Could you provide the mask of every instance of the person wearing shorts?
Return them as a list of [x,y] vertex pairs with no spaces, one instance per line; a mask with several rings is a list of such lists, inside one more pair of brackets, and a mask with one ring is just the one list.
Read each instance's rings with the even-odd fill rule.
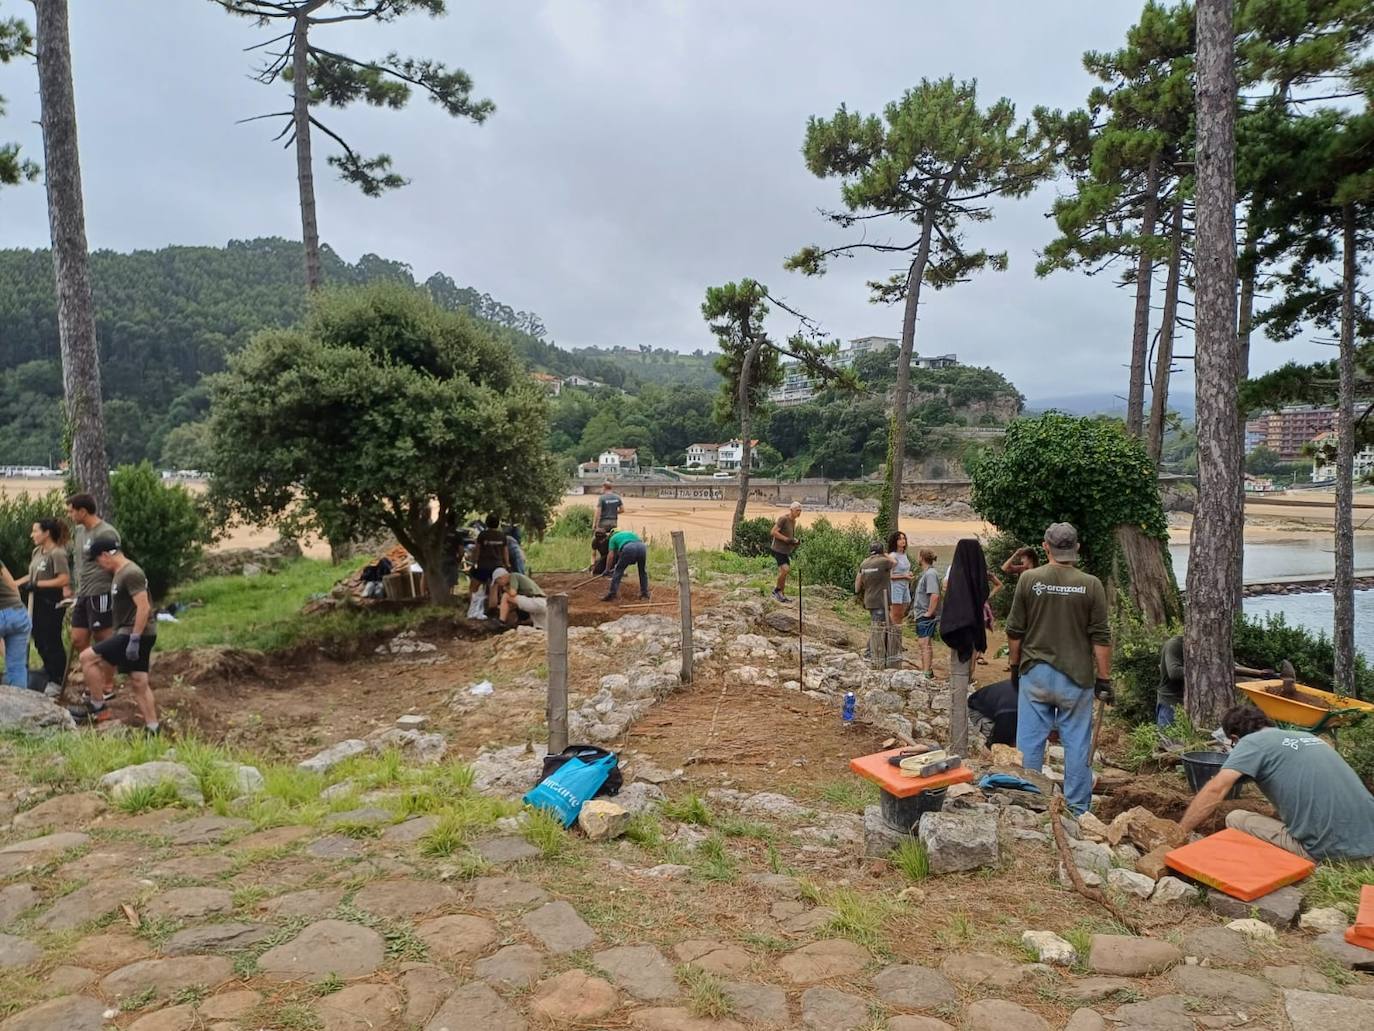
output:
[[933,676],[933,639],[938,628],[938,612],[941,594],[940,578],[934,567],[936,556],[931,549],[922,549],[918,555],[921,571],[916,580],[913,602],[913,610],[916,615],[916,627],[921,659],[920,669]]
[[112,635],[83,650],[80,659],[91,699],[84,711],[72,710],[73,716],[88,722],[99,721],[107,708],[105,699],[113,685],[116,672],[127,674],[131,691],[147,732],[155,736],[161,731],[148,674],[151,654],[156,642],[156,624],[146,576],[141,568],[123,554],[117,542],[102,538],[90,544],[90,552],[111,579]]
[[110,593],[112,580],[92,554],[92,546],[98,542],[111,542],[118,546],[121,540],[116,529],[100,517],[95,500],[90,494],[80,493],[68,497],[68,514],[74,529],[73,543],[75,584],[71,628],[71,646],[80,653],[93,641],[107,640],[113,630]]
[[775,521],[770,533],[770,542],[771,554],[778,568],[778,575],[772,597],[775,601],[785,603],[789,600],[784,592],[790,569],[792,555],[799,542],[796,536],[796,521],[803,510],[799,501],[792,501],[788,513],[781,516]]

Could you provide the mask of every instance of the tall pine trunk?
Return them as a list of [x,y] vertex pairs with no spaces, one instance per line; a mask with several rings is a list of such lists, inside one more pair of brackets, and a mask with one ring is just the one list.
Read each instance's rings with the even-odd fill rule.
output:
[[1161,455],[1173,355],[1173,347],[1181,272],[1183,213],[1184,202],[1181,196],[1175,200],[1170,231],[1170,247],[1159,343],[1157,350],[1151,405],[1148,441],[1148,450],[1153,461],[1158,465]]
[[1338,366],[1337,457],[1336,461],[1334,615],[1334,688],[1336,693],[1354,695],[1354,581],[1353,492],[1355,377],[1355,293],[1357,286],[1355,207],[1348,202],[1341,209],[1343,264]]
[[1147,173],[1141,229],[1141,243],[1136,274],[1136,295],[1126,419],[1127,431],[1137,438],[1143,435],[1144,413],[1144,393],[1148,355],[1150,309],[1153,271],[1153,258],[1151,247],[1157,219],[1161,156],[1157,152],[1151,159]]
[[[1249,378],[1251,340],[1254,324],[1254,307],[1256,283],[1259,271],[1258,239],[1260,234],[1256,227],[1256,213],[1253,204],[1249,210],[1244,246],[1239,262],[1240,291],[1238,325],[1239,363],[1238,380],[1242,382]],[[1242,548],[1236,584],[1240,598],[1243,602],[1244,559]],[[1245,500],[1244,475],[1238,478],[1237,487],[1240,497],[1239,503],[1243,514]],[[1237,417],[1240,427],[1241,438],[1244,442],[1244,426],[1247,416],[1246,411],[1238,410]]]
[[293,33],[292,85],[293,89],[293,118],[299,197],[304,253],[306,286],[309,291],[319,290],[322,281],[314,185],[309,104],[308,9],[296,17]]
[[99,354],[94,317],[83,199],[69,37],[67,0],[34,0],[36,15],[36,43],[46,181],[67,422],[71,441],[71,473],[76,483],[94,497],[102,515],[112,512],[108,462],[103,421]]
[[1236,89],[1232,0],[1198,0],[1196,7],[1197,42],[1196,279],[1196,382],[1199,491],[1192,532],[1188,572],[1185,653],[1188,672],[1187,712],[1197,727],[1213,727],[1234,699],[1233,623],[1238,604],[1239,561],[1243,529],[1241,495],[1237,483],[1243,464],[1241,424],[1237,416],[1239,353],[1237,327],[1234,154]]
[[889,534],[899,530],[907,428],[907,416],[910,388],[910,366],[914,350],[915,331],[924,270],[928,262],[933,231],[934,209],[928,204],[923,214],[921,234],[916,255],[909,269],[900,348],[898,358],[891,432],[889,477],[891,506]]
[[739,409],[741,433],[741,462],[738,478],[739,494],[731,525],[733,540],[745,515],[750,481],[752,456],[751,437],[752,430],[751,381],[753,369],[764,340],[760,339],[750,343],[745,350],[741,365],[737,402]]

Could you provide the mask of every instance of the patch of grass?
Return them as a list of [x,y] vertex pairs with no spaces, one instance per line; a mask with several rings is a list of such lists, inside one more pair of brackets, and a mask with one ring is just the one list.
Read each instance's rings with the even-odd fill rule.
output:
[[527,813],[521,832],[526,841],[538,849],[545,860],[555,860],[563,857],[571,848],[572,842],[560,819],[549,810],[540,808],[530,808]]
[[754,839],[766,842],[770,842],[776,839],[777,835],[776,831],[770,826],[761,822],[749,821],[740,818],[731,817],[718,819],[714,825],[716,830],[726,837],[733,838],[737,837]]
[[249,885],[236,888],[233,893],[233,907],[240,909],[246,909],[252,907],[272,894],[271,890],[261,885]]
[[1326,862],[1319,865],[1304,887],[1309,905],[1314,908],[1335,907],[1353,919],[1357,910],[1360,891],[1363,886],[1374,885],[1374,863],[1364,862]]
[[820,799],[834,809],[861,814],[866,806],[878,804],[879,792],[878,786],[870,782],[854,778],[834,781],[824,785],[819,793]]
[[465,853],[458,856],[455,862],[449,868],[452,880],[469,880],[488,873],[492,867],[483,858],[473,853]]
[[123,1012],[129,1012],[142,1009],[157,998],[157,988],[150,985],[138,993],[125,997],[119,1001],[119,1009]]
[[342,902],[334,912],[335,918],[345,920],[371,928],[381,934],[385,938],[387,955],[392,958],[409,961],[425,961],[428,957],[428,947],[408,923],[383,919],[357,907],[350,902]]
[[943,928],[936,931],[936,938],[946,946],[950,948],[967,944],[972,938],[973,929],[967,915],[962,913],[956,913],[948,920]]
[[327,995],[336,993],[344,988],[344,981],[337,974],[331,973],[323,980],[313,986],[312,991],[316,996],[322,997]]
[[695,966],[679,966],[676,971],[677,979],[686,991],[688,1007],[694,1017],[711,1020],[720,1020],[731,1016],[734,1011],[733,1004],[724,991],[723,982],[717,977]]
[[260,797],[276,800],[290,807],[300,807],[315,802],[326,785],[325,777],[312,771],[304,770],[293,764],[273,764],[258,767],[265,780]]
[[890,855],[890,862],[907,880],[915,883],[926,879],[930,872],[928,851],[919,840],[913,838],[903,841]]
[[451,856],[463,850],[469,841],[492,826],[502,817],[514,812],[514,805],[498,799],[475,795],[457,799],[446,809],[439,813],[440,820],[434,829],[420,839],[420,852],[431,857]]
[[285,1003],[274,1001],[267,1001],[255,1008],[242,1022],[244,1026],[277,1029],[281,1031],[319,1031],[323,1026],[322,1021],[309,1004],[296,1001]]
[[35,784],[50,784],[66,789],[91,789],[102,775],[122,767],[161,759],[171,746],[168,739],[116,730],[98,733],[91,731],[63,734],[36,734],[18,733],[5,735],[13,743],[15,755],[26,779]]
[[714,817],[705,800],[695,793],[690,793],[679,798],[666,800],[659,809],[664,818],[677,822],[709,827],[713,825]]
[[726,847],[724,838],[716,833],[699,844],[693,852],[691,864],[694,876],[703,881],[722,883],[733,883],[738,877],[737,864]]
[[894,902],[886,897],[865,893],[849,888],[838,888],[828,894],[825,904],[836,912],[826,925],[827,932],[841,936],[871,949],[883,949],[883,926],[896,910]]
[[209,988],[204,985],[197,984],[184,987],[173,994],[170,1001],[174,1005],[196,1005],[209,995]]
[[136,932],[141,937],[159,949],[170,937],[184,926],[183,922],[174,918],[164,916],[143,918]]
[[632,817],[627,825],[625,836],[629,840],[649,849],[657,849],[663,846],[664,840],[662,823],[657,814],[649,812],[641,812]]
[[167,780],[153,784],[137,785],[121,796],[114,804],[117,809],[128,814],[138,814],[153,810],[180,805],[181,801],[176,784]]

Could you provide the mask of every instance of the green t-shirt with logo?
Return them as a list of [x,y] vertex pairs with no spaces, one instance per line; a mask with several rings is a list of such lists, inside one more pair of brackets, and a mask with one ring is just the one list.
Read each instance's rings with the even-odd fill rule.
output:
[[622,549],[627,544],[633,542],[640,542],[640,538],[632,531],[622,530],[611,535],[608,542],[608,546],[610,550],[614,551]]
[[[39,582],[54,579],[69,572],[69,561],[65,549],[59,546],[47,551],[40,547],[33,550],[29,567],[29,585],[37,591]],[[61,588],[42,588],[42,590],[61,590]]]
[[74,552],[76,564],[76,596],[87,597],[107,594],[111,591],[112,575],[101,568],[97,559],[90,555],[90,545],[98,540],[110,540],[119,545],[121,539],[116,529],[103,520],[88,530],[84,525],[77,525],[74,536]]
[[510,587],[515,590],[517,595],[527,597],[545,597],[545,593],[534,580],[526,575],[515,572],[510,572]]
[[1085,689],[1092,689],[1095,679],[1093,644],[1110,645],[1110,631],[1105,590],[1098,579],[1070,565],[1048,564],[1020,574],[1005,629],[1008,638],[1021,640],[1020,672],[1024,673],[1037,663],[1046,663]]
[[[129,560],[113,574],[111,591],[115,632],[119,634],[132,634],[137,613],[136,596],[148,592],[148,584],[143,569]],[[156,634],[156,615],[150,611],[147,623],[141,635],[148,638]]]
[[1332,746],[1312,733],[1269,727],[1244,736],[1236,745],[1222,766],[1251,777],[1275,807],[1279,819],[1314,858],[1321,860],[1374,858],[1374,799],[1356,774]]

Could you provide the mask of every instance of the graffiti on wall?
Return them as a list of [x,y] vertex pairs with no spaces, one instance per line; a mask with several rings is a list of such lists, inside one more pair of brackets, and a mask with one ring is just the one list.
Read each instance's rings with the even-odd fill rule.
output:
[[718,487],[666,487],[659,490],[660,499],[690,500],[723,500],[723,494],[722,489]]

